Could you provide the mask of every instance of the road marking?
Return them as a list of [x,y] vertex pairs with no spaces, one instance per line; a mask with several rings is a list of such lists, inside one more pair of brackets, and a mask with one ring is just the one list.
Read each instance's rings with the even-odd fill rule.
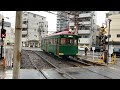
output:
[[107,68],[113,69],[119,71],[120,71],[120,70],[114,67],[109,67]]

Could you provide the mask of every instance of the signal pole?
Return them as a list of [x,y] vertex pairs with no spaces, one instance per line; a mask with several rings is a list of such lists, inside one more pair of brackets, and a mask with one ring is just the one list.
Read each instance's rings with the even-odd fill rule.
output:
[[[2,17],[2,22],[1,35],[1,42],[2,40],[1,49],[1,60],[3,58],[2,55],[3,49],[2,51],[3,47],[3,43],[2,32],[4,28],[4,19]],[[4,51],[4,53],[5,53],[5,52]]]
[[19,79],[20,77],[20,67],[21,53],[21,38],[22,34],[21,36],[22,28],[22,11],[16,11],[16,19],[15,32],[15,43],[13,57],[13,79]]
[[109,19],[108,18],[109,22],[109,26],[108,35],[108,54],[110,57],[109,52],[109,44],[110,32],[110,22],[113,20]]

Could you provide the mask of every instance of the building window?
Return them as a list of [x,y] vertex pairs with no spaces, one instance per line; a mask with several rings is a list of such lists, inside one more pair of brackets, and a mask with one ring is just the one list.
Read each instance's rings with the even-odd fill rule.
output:
[[94,18],[93,20],[93,25],[94,23]]
[[36,14],[33,14],[33,17],[36,18]]
[[111,35],[107,36],[110,38],[111,38]]
[[23,24],[27,24],[27,21],[23,21]]
[[33,35],[36,37],[37,37],[37,35]]
[[116,36],[120,38],[120,34],[116,34],[118,35]]
[[24,38],[27,37],[27,34],[22,34],[23,39]]
[[88,36],[84,36],[84,38],[88,38]]
[[23,28],[22,31],[27,31],[27,28]]
[[24,14],[24,16],[27,16],[27,14]]
[[45,26],[46,28],[46,25]]
[[36,31],[36,29],[33,30]]
[[38,23],[37,24],[38,26]]
[[79,38],[82,38],[82,36],[79,36]]
[[43,21],[43,18],[42,19]]

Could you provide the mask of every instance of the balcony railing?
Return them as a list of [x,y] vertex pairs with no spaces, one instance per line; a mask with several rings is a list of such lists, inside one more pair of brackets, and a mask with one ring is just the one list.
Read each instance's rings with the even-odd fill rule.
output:
[[79,22],[79,24],[81,24],[86,25],[84,24],[90,25],[91,23],[91,21],[85,21],[83,22]]
[[78,30],[78,34],[90,34],[91,33],[90,30]]
[[90,42],[90,38],[79,38],[79,40],[80,42],[78,43],[83,44],[89,44]]
[[79,18],[87,17],[91,17],[91,13],[81,13],[83,14],[79,14]]
[[22,24],[22,28],[27,28],[27,24]]

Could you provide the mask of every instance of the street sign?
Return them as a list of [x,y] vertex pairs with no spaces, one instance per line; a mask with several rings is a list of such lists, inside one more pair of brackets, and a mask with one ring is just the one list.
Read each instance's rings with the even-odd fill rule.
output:
[[95,50],[95,47],[92,47],[92,50]]

